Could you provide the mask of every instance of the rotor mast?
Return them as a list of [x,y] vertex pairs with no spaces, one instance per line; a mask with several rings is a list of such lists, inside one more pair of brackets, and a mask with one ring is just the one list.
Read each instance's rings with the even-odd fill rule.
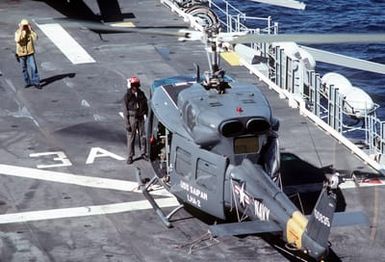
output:
[[220,95],[221,94],[225,93],[225,89],[230,87],[225,80],[225,72],[220,66],[220,42],[217,41],[217,36],[219,32],[219,27],[214,27],[208,28],[204,30],[204,38],[209,66],[209,71],[205,71],[205,79],[202,84],[207,90],[212,89],[216,89]]

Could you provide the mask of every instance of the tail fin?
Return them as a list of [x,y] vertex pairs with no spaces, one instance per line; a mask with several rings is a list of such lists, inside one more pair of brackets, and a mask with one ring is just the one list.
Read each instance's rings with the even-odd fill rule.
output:
[[326,249],[328,245],[328,240],[332,224],[333,218],[334,213],[336,208],[336,197],[335,190],[329,185],[325,185],[319,197],[312,214],[309,219],[306,230],[308,236],[313,240]]

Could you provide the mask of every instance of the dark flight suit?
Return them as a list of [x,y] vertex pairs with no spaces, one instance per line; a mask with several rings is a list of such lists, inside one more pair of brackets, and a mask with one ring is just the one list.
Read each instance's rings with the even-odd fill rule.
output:
[[127,163],[130,164],[135,153],[135,143],[136,131],[140,139],[140,145],[141,153],[142,157],[146,159],[146,142],[144,122],[144,115],[147,115],[148,110],[147,99],[144,93],[138,87],[135,95],[134,89],[130,87],[124,97],[124,111],[125,123],[127,132],[127,136],[128,158]]

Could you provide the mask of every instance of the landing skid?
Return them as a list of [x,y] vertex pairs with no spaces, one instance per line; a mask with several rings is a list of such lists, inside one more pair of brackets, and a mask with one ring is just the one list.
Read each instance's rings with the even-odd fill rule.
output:
[[139,168],[136,168],[136,177],[138,184],[139,188],[142,192],[145,197],[149,202],[154,210],[161,220],[166,227],[170,228],[172,227],[171,220],[170,222],[171,217],[181,209],[185,206],[181,205],[180,205],[174,209],[167,215],[165,215],[165,214],[156,202],[152,195],[150,193],[151,189],[150,191],[151,186],[158,184],[160,185],[159,180],[159,179],[155,174],[154,177],[149,181],[147,181],[141,177],[141,173]]

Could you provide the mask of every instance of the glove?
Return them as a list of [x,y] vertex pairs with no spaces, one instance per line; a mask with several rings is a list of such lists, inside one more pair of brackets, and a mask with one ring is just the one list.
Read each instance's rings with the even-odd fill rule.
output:
[[130,126],[126,128],[127,132],[132,132],[132,130],[131,126]]

